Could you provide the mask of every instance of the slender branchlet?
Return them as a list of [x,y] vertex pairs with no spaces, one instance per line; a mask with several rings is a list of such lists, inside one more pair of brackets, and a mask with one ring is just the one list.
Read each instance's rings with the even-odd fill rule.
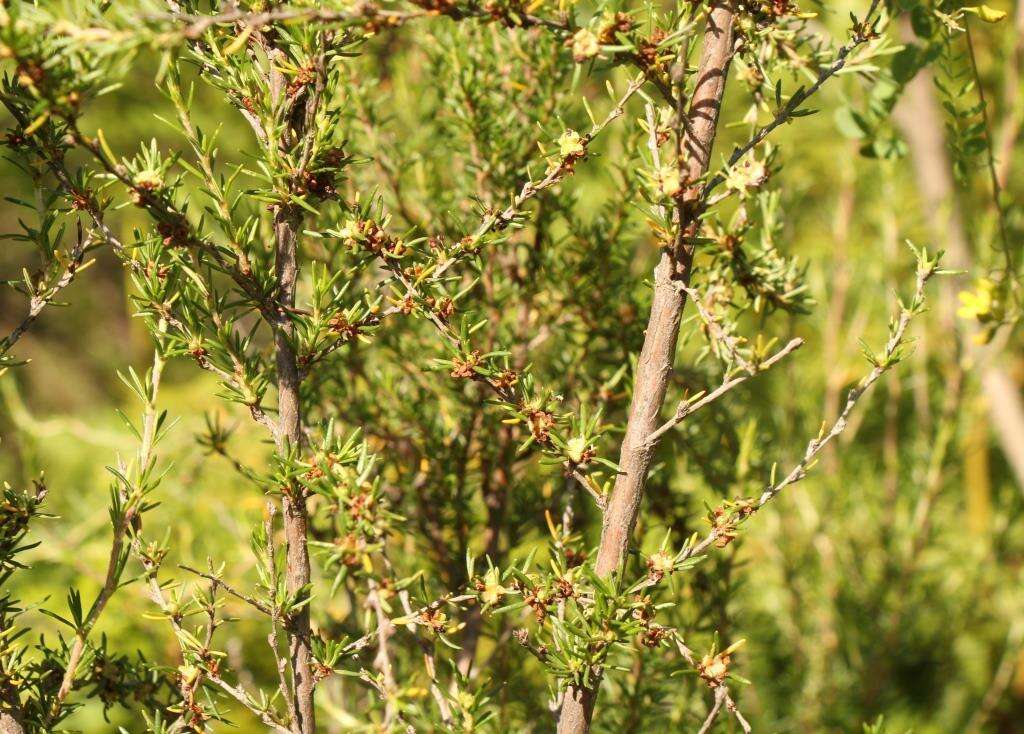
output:
[[[908,523],[889,550],[890,518],[837,552],[830,517],[797,489],[828,446],[831,468],[871,474],[876,463],[865,406],[873,385],[905,359],[940,259],[915,246],[915,286],[859,381],[831,363],[827,420],[782,475],[773,460],[803,421],[810,380],[795,365],[814,363],[816,302],[828,302],[826,361],[842,360],[840,332],[857,300],[857,334],[870,330],[876,263],[829,299],[827,269],[812,210],[834,167],[807,163],[835,146],[833,127],[856,140],[871,161],[901,154],[886,117],[912,76],[936,62],[960,179],[985,164],[994,248],[989,275],[959,295],[966,334],[999,348],[1020,316],[1012,185],[996,153],[974,21],[1000,22],[999,10],[936,3],[856,2],[848,22],[788,0],[683,0],[665,5],[498,0],[58,2],[0,1],[0,101],[9,116],[5,156],[26,195],[13,193],[17,271],[2,281],[17,305],[0,341],[0,391],[27,443],[40,423],[9,388],[36,352],[86,353],[67,331],[45,329],[67,299],[96,323],[106,314],[75,295],[120,277],[154,351],[148,370],[121,374],[142,418],[122,417],[135,443],[131,458],[112,461],[104,564],[89,595],[70,589],[65,610],[0,596],[0,734],[70,731],[80,707],[125,708],[124,729],[173,734],[249,725],[284,734],[356,729],[389,732],[550,730],[565,734],[681,728],[707,734],[789,719],[820,729],[827,667],[844,657],[885,672],[861,689],[872,712],[896,667],[882,664],[837,633],[839,575],[829,568],[878,540],[887,578],[908,587],[923,567],[970,383],[967,365],[939,371],[926,342],[915,379],[918,436],[904,442],[898,384],[885,414],[887,513],[903,512],[900,463],[905,453],[928,456]],[[41,479],[4,486],[0,517],[0,583],[30,572],[35,530],[52,489]],[[739,667],[768,668],[766,643],[805,662],[815,677],[790,703],[744,696]],[[876,252],[876,226],[852,203],[877,194],[850,180],[843,238]],[[154,628],[149,660],[116,634],[130,594]],[[930,372],[957,376],[934,431],[927,391]],[[766,599],[792,599],[792,615],[735,613],[764,587]],[[991,717],[1009,677],[1009,647],[974,722]],[[904,9],[917,44],[898,45],[888,21]],[[156,113],[159,133],[121,122],[122,111]],[[887,242],[904,238],[896,204],[888,201]],[[871,86],[870,94],[831,94],[846,76]],[[911,603],[900,599],[888,618],[909,625]],[[820,589],[805,589],[802,566],[819,567]],[[186,419],[172,431],[163,404]],[[205,559],[188,542],[199,533]]]

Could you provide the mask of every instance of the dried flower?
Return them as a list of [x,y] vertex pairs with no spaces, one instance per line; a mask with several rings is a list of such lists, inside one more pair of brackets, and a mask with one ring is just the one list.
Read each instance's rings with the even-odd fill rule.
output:
[[661,581],[666,574],[673,574],[675,563],[674,555],[664,550],[660,550],[650,556],[647,561],[648,577],[651,581],[656,583]]
[[732,653],[744,644],[745,640],[739,640],[721,652],[716,654],[714,650],[704,656],[697,666],[698,675],[713,689],[722,685],[728,676]]
[[507,369],[499,373],[497,377],[492,380],[492,384],[499,390],[508,390],[518,383],[519,378],[517,373],[513,370]]
[[628,13],[620,12],[612,13],[607,11],[603,14],[598,36],[600,44],[613,44],[616,40],[616,34],[622,33],[623,34],[628,33],[634,27],[634,20]]
[[670,634],[671,631],[659,625],[652,625],[644,631],[641,637],[641,644],[649,648],[657,648]]
[[545,444],[550,443],[550,430],[555,424],[553,415],[549,412],[540,409],[531,411],[528,415],[528,422],[532,436],[538,443]]
[[472,378],[476,375],[475,368],[480,365],[481,357],[479,350],[475,350],[465,357],[456,357],[452,360],[453,366],[450,375],[457,378],[466,379]]
[[338,314],[330,319],[328,323],[328,328],[340,337],[342,341],[350,341],[358,337],[361,333],[361,327],[357,324],[350,323],[344,315]]
[[713,510],[710,516],[709,520],[715,534],[714,545],[718,548],[725,548],[738,536],[736,520],[728,510],[722,507],[718,507]]
[[571,40],[573,59],[578,63],[591,59],[598,55],[600,48],[599,39],[593,32],[586,28],[582,28],[574,34]]

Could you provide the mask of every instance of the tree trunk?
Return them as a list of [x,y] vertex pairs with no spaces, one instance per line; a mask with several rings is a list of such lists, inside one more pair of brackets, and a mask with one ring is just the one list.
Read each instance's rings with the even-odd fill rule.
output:
[[[657,427],[674,362],[681,319],[686,298],[681,286],[689,283],[693,248],[684,241],[697,232],[702,198],[702,188],[693,183],[707,172],[718,123],[719,112],[733,50],[733,10],[729,0],[713,4],[707,24],[694,94],[687,115],[689,132],[680,134],[682,155],[679,163],[684,191],[678,203],[675,242],[664,249],[654,275],[654,292],[648,324],[635,375],[633,394],[619,460],[620,469],[604,518],[601,538],[596,561],[596,573],[608,577],[621,568],[636,521],[652,456],[648,438]],[[591,687],[570,687],[564,696],[558,726],[558,734],[583,734],[588,733],[602,673],[594,670]]]
[[[302,437],[299,391],[300,380],[294,351],[290,341],[293,328],[283,312],[274,330],[275,352],[278,377],[278,401],[279,417],[277,441],[278,451],[284,456],[288,450],[302,446]],[[298,734],[315,734],[314,687],[312,668],[311,632],[309,606],[306,605],[291,617],[287,625],[289,636],[290,657],[294,678],[293,682],[294,708],[299,721],[292,722],[292,729]],[[310,583],[311,573],[307,542],[308,517],[305,497],[301,486],[294,486],[283,497],[283,519],[286,541],[286,567],[285,574],[287,591],[292,594]],[[297,272],[295,235],[296,223],[288,212],[280,212],[275,223],[276,247],[276,273],[280,305],[286,309],[294,306]]]
[[24,730],[15,718],[8,714],[4,713],[0,713],[0,734],[24,734]]

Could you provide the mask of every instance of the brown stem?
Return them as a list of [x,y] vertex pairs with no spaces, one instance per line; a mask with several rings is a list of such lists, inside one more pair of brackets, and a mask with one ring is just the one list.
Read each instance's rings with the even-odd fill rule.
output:
[[123,567],[126,530],[133,514],[132,510],[126,513],[124,518],[115,529],[104,583],[87,617],[77,632],[69,654],[68,662],[58,690],[47,718],[47,722],[52,723],[59,713],[74,684],[80,663],[85,652],[89,635],[105,608],[110,599],[119,586]]
[[999,134],[996,143],[998,151],[996,156],[998,186],[1004,190],[1008,184],[1013,156],[1013,150],[1021,131],[1021,126],[1024,121],[1024,112],[1020,108],[1021,69],[1024,64],[1024,2],[1018,0],[1015,11],[1013,42],[1005,66],[1004,87],[1002,97],[1002,107],[1005,111],[999,127]]
[[[622,566],[636,521],[653,452],[649,437],[657,428],[674,361],[681,318],[686,299],[685,287],[689,282],[693,249],[685,242],[696,233],[703,192],[694,183],[707,172],[718,123],[719,112],[733,50],[733,9],[729,0],[720,0],[713,4],[708,18],[694,92],[688,115],[676,122],[687,131],[680,135],[682,153],[679,164],[686,192],[678,201],[675,243],[664,249],[654,275],[654,292],[648,324],[635,375],[633,395],[619,459],[619,472],[604,519],[596,566],[597,574],[608,577]],[[591,687],[569,687],[565,693],[558,724],[558,734],[583,734],[588,733],[601,675],[595,670]]]
[[380,589],[377,583],[371,579],[369,583],[370,591],[367,603],[374,613],[376,622],[376,633],[378,649],[374,661],[375,667],[382,675],[381,686],[384,694],[385,714],[382,726],[384,731],[389,731],[395,719],[399,717],[400,713],[396,706],[395,694],[398,688],[394,673],[390,650],[389,641],[395,630],[394,626],[384,611]]
[[724,696],[727,689],[720,687],[716,691],[714,696],[713,705],[699,731],[698,734],[706,734],[711,731],[713,726],[718,717],[724,702]]
[[[279,204],[274,214],[276,311],[267,315],[273,329],[278,393],[278,421],[275,433],[277,452],[284,457],[300,449],[303,442],[300,390],[301,378],[293,345],[294,328],[289,317],[294,308],[298,273],[296,233],[301,230],[302,214],[293,207]],[[315,734],[314,680],[309,604],[305,604],[284,621],[289,643],[292,683],[290,710],[294,712],[289,726],[294,734]],[[308,545],[308,512],[304,487],[291,482],[282,495],[282,511],[286,545],[285,585],[289,595],[294,595],[312,582]],[[285,100],[287,80],[277,64],[282,52],[276,47],[273,39],[262,32],[253,33],[255,41],[262,47],[270,62],[267,80],[274,105],[283,107],[282,113],[289,122],[277,143],[283,153],[296,146],[296,141],[303,139],[319,101],[319,91],[322,87],[323,66],[318,64],[316,87],[306,98],[303,114],[297,114]],[[308,137],[301,151],[300,172],[308,164],[310,151]]]
[[60,275],[53,284],[40,284],[39,291],[31,296],[28,313],[8,336],[0,339],[0,357],[4,356],[34,323],[43,309],[55,298],[58,293],[70,284],[81,267],[84,255],[87,249],[93,244],[90,238],[83,237],[80,225],[76,244],[68,251],[67,256],[68,261]]
[[[281,622],[280,607],[279,603],[273,603],[269,610],[271,626],[267,641],[273,655],[278,676],[278,683],[279,691],[286,705],[290,722],[297,722],[298,716],[295,705],[295,699],[292,695],[287,678],[288,659],[280,653],[278,631]],[[264,526],[267,540],[265,561],[266,567],[271,575],[274,588],[278,588],[280,577],[276,557],[276,551],[273,533],[274,529],[274,517],[276,513],[276,506],[268,500],[264,522]]]
[[0,734],[24,734],[24,730],[18,721],[12,716],[6,713],[0,713]]
[[[636,372],[633,395],[619,461],[620,470],[604,520],[596,567],[598,573],[606,577],[619,568],[626,553],[637,514],[652,453],[647,439],[659,426],[659,416],[673,366],[681,317],[686,298],[684,287],[689,283],[692,248],[684,243],[685,238],[693,235],[697,225],[699,195],[691,189],[681,203],[676,242],[672,248],[666,248],[655,271],[654,292],[649,320]],[[717,127],[718,114],[733,46],[732,30],[733,12],[728,3],[717,3],[709,16],[695,91],[689,113],[690,131],[686,136],[685,148],[689,152],[684,171],[687,181],[694,181],[706,173]]]
[[[275,226],[276,248],[276,274],[279,302],[283,312],[274,328],[275,353],[278,381],[278,405],[279,415],[277,436],[278,450],[283,454],[300,446],[302,441],[299,389],[300,379],[294,350],[291,341],[293,327],[284,312],[294,307],[297,272],[295,233],[297,222],[293,213],[282,210],[276,217]],[[305,605],[288,620],[290,656],[293,674],[293,698],[298,720],[292,723],[295,734],[315,734],[314,690],[309,606]],[[286,547],[286,589],[292,595],[310,583],[311,574],[307,540],[308,517],[305,497],[302,488],[295,486],[284,494],[282,502]]]

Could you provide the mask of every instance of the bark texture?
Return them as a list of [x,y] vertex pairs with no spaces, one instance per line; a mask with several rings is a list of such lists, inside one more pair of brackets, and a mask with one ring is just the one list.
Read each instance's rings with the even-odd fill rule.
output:
[[[300,447],[302,442],[301,415],[299,395],[300,378],[291,339],[293,330],[286,313],[282,313],[274,331],[276,365],[278,376],[278,401],[279,417],[277,438],[278,450],[284,455],[290,447]],[[307,605],[291,617],[287,625],[289,636],[289,652],[294,677],[293,684],[294,708],[297,719],[291,725],[296,734],[315,734],[314,685],[312,666],[311,632],[309,606]],[[311,582],[311,572],[307,542],[308,520],[306,501],[302,488],[297,486],[283,497],[283,519],[286,542],[286,585],[291,595]],[[295,233],[297,222],[286,212],[281,212],[275,225],[276,245],[276,272],[279,304],[285,310],[294,307],[297,272]]]
[[[620,470],[603,521],[602,533],[596,561],[596,572],[607,577],[620,569],[626,556],[642,499],[653,450],[648,440],[660,423],[660,415],[674,362],[681,319],[686,298],[683,288],[689,282],[693,248],[684,241],[696,232],[703,198],[701,187],[694,183],[707,172],[716,133],[721,103],[733,51],[733,8],[729,1],[713,5],[707,24],[694,91],[680,145],[680,168],[684,192],[677,204],[676,240],[664,248],[654,274],[654,290],[649,319],[634,379],[633,394],[619,460]],[[570,687],[564,696],[558,724],[558,734],[585,734],[589,729],[601,677],[599,671],[589,688]]]

